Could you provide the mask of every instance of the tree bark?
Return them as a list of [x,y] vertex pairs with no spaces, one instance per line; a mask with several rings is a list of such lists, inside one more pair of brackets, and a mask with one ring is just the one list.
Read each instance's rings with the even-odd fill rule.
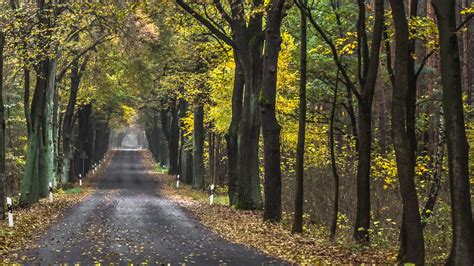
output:
[[[415,144],[412,139],[414,127],[411,124],[414,119],[414,108],[413,104],[416,100],[416,86],[413,86],[414,76],[413,59],[411,53],[411,42],[409,41],[408,22],[405,12],[405,6],[403,1],[391,0],[395,33],[395,51],[397,55],[395,60],[393,98],[392,107],[392,134],[396,156],[398,175],[402,199],[403,211],[401,234],[401,244],[399,260],[404,263],[409,263],[424,264],[424,243],[423,234],[419,210],[419,205],[414,180],[414,173],[416,161],[415,150]],[[414,95],[415,99],[411,99]]]
[[74,121],[73,117],[74,115],[77,98],[82,71],[84,71],[87,59],[79,69],[78,61],[72,64],[71,71],[71,80],[69,96],[68,103],[66,108],[66,112],[63,119],[63,127],[62,131],[63,141],[63,157],[61,177],[61,183],[64,184],[69,181],[69,174],[71,161],[73,158],[74,153],[73,146],[73,139],[72,132],[73,134]]
[[238,181],[239,177],[238,170],[238,138],[237,140],[238,127],[241,119],[243,98],[244,84],[243,70],[238,58],[234,54],[235,67],[232,100],[232,116],[230,125],[226,137],[227,145],[228,167],[228,172],[229,204],[234,207],[237,203],[238,195]]
[[285,0],[273,0],[269,3],[265,31],[265,42],[264,61],[262,90],[259,101],[260,105],[263,137],[264,141],[265,197],[264,220],[270,221],[279,222],[281,218],[281,167],[280,144],[280,134],[281,128],[276,117],[276,91],[277,81],[278,59],[281,43],[281,24],[284,16]]
[[[362,87],[359,100],[358,117],[358,132],[359,136],[358,151],[357,193],[357,214],[354,231],[354,238],[360,242],[369,242],[369,236],[368,232],[370,225],[370,174],[371,162],[372,140],[372,107],[379,65],[380,51],[384,22],[384,0],[375,0],[375,13],[374,26],[370,51],[370,58],[367,51],[362,51],[368,48],[366,36],[365,22],[358,31],[363,33],[359,33],[363,44],[361,49],[363,54],[367,53],[364,57],[363,62],[363,77],[360,81]],[[365,21],[365,3],[361,2],[361,19]]]
[[[262,12],[254,12],[248,21],[246,19],[246,11],[242,0],[229,1],[231,14],[227,14],[219,1],[213,1],[215,6],[232,30],[232,38],[213,24],[213,23],[198,13],[182,0],[176,0],[178,4],[198,21],[207,28],[217,37],[233,48],[234,54],[238,60],[242,69],[245,84],[242,113],[242,117],[237,128],[237,142],[238,148],[236,165],[238,180],[237,193],[231,193],[238,195],[236,207],[243,209],[255,209],[261,207],[261,201],[259,173],[259,159],[258,155],[260,128],[258,109],[258,94],[260,89],[262,76],[262,61],[263,41],[262,22],[263,16]],[[256,0],[251,3],[252,7],[257,9],[264,5],[262,0]]]
[[[38,69],[34,93],[31,105],[31,109],[28,107],[29,103],[29,72],[25,70],[25,111],[28,127],[28,137],[26,161],[25,169],[22,182],[20,202],[21,205],[27,205],[38,202],[40,195],[40,189],[41,183],[39,174],[40,164],[40,160],[39,156],[41,147],[41,140],[43,136],[42,125],[42,119],[44,108],[47,79],[48,75],[47,69],[48,61],[43,61],[38,64]],[[41,194],[45,194],[44,190]]]
[[474,261],[474,235],[472,215],[468,161],[468,155],[469,147],[466,136],[462,94],[462,70],[460,62],[459,46],[456,28],[456,10],[455,12],[456,1],[452,0],[433,0],[432,4],[435,10],[439,32],[441,76],[443,91],[443,109],[445,117],[446,141],[447,139],[451,205],[452,227],[452,245],[447,264],[452,265],[473,265]]
[[0,31],[0,220],[5,219],[5,205],[6,189],[7,185],[6,180],[6,168],[5,159],[6,153],[5,130],[5,109],[3,97],[3,76],[4,54],[5,38],[3,33],[4,32]]
[[175,100],[172,105],[170,111],[171,116],[170,127],[170,138],[168,142],[169,148],[169,174],[174,175],[178,174],[178,166],[179,144],[179,121],[178,112]]
[[[307,20],[304,12],[300,9],[300,70],[299,93],[299,111],[298,132],[298,136],[296,154],[296,171],[295,194],[295,205],[294,218],[292,230],[293,233],[302,233],[303,231],[304,194],[304,163],[305,145],[306,123],[306,94],[307,72]],[[304,0],[304,4],[306,5],[308,1]]]
[[204,110],[203,105],[196,100],[194,110],[194,122],[193,145],[193,183],[192,187],[195,189],[203,189],[204,187],[204,134]]
[[[331,226],[330,231],[330,238],[333,242],[336,238],[336,235],[338,219],[339,209],[339,204],[340,182],[340,178],[337,169],[336,157],[335,148],[334,127],[335,117],[337,107],[338,89],[339,81],[336,79],[336,83],[334,91],[334,95],[331,112],[329,130],[329,143],[331,163],[331,167],[334,180],[334,201],[333,214]],[[339,70],[336,78],[339,79]]]
[[48,61],[47,79],[45,91],[45,100],[42,121],[42,125],[43,135],[41,141],[42,145],[40,155],[40,174],[39,172],[41,182],[40,193],[40,197],[46,197],[48,194],[49,181],[54,185],[56,180],[55,171],[55,148],[53,135],[54,127],[53,123],[54,109],[54,95],[56,88],[56,61],[50,58]]

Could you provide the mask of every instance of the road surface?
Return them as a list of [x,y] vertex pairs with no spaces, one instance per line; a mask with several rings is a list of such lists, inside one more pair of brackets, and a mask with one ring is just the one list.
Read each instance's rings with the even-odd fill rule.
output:
[[143,152],[134,150],[121,150],[116,152],[99,183],[97,191],[70,211],[64,217],[41,236],[37,248],[25,251],[26,263],[41,264],[72,263],[90,264],[95,262],[124,264],[128,263],[169,264],[174,265],[181,264],[214,265],[222,264],[233,265],[255,265],[282,264],[276,260],[263,255],[245,246],[232,243],[214,234],[200,224],[174,203],[159,195],[158,186],[147,173],[143,160]]

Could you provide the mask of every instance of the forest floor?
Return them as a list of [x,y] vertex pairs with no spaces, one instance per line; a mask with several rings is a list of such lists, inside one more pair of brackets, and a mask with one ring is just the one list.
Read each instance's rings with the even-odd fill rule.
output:
[[197,219],[215,233],[233,242],[243,244],[259,250],[268,255],[273,256],[292,263],[304,264],[331,263],[396,263],[396,254],[394,250],[385,250],[375,247],[365,247],[352,244],[343,245],[331,242],[324,236],[306,230],[304,234],[292,234],[290,228],[286,225],[263,222],[263,211],[243,211],[228,206],[228,200],[225,194],[215,196],[214,205],[209,205],[209,197],[205,191],[196,191],[189,185],[181,183],[177,189],[175,176],[163,174],[162,169],[155,165],[148,155],[149,168],[154,177],[161,185],[160,193],[178,204],[193,215]]
[[[92,194],[95,190],[98,181],[104,170],[109,162],[113,152],[106,155],[104,163],[100,166],[94,174],[89,174],[82,187],[76,182],[73,187],[66,189],[60,189],[54,192],[53,197],[53,202],[50,202],[49,198],[42,199],[37,203],[27,207],[21,208],[14,208],[14,227],[9,227],[6,221],[0,223],[0,261],[7,263],[23,259],[22,251],[35,246],[42,233],[49,228],[68,213],[72,208]],[[14,203],[19,200],[14,197]]]

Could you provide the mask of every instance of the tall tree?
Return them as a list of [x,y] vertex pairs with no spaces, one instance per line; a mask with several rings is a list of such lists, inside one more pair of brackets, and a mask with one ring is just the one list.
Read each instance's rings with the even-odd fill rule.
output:
[[268,5],[267,16],[265,30],[265,44],[263,68],[263,75],[262,90],[259,101],[261,110],[262,128],[264,143],[265,197],[264,220],[275,221],[280,221],[281,217],[281,166],[280,143],[280,134],[281,128],[276,118],[276,92],[278,64],[278,60],[281,43],[281,24],[284,16],[285,4],[285,0],[272,0]]
[[352,102],[351,97],[355,95],[359,105],[358,112],[359,120],[356,124],[352,109],[348,107],[353,127],[357,125],[357,129],[354,129],[354,135],[358,135],[356,144],[358,157],[357,178],[357,211],[354,232],[354,239],[359,242],[369,242],[370,214],[370,178],[372,131],[372,105],[374,94],[379,63],[379,57],[384,21],[384,0],[375,1],[375,14],[371,45],[369,50],[368,34],[366,23],[366,5],[364,0],[358,0],[357,47],[357,75],[359,84],[354,83],[347,68],[343,65],[342,58],[334,42],[327,33],[314,18],[309,7],[298,0],[297,3],[300,8],[303,9],[311,24],[322,38],[326,45],[329,46],[334,62],[339,70],[345,85],[348,91],[348,96],[349,102]]
[[452,232],[452,246],[447,264],[452,265],[474,265],[474,232],[472,216],[468,158],[469,146],[467,142],[465,124],[462,95],[463,91],[462,86],[462,71],[460,59],[456,20],[456,0],[433,0],[432,4],[435,10],[439,32],[441,76],[443,92],[443,108],[445,120],[446,138],[448,150],[448,160],[451,202]]
[[77,99],[79,88],[81,78],[86,67],[88,62],[88,57],[86,57],[80,65],[78,60],[74,61],[71,67],[70,80],[71,80],[70,84],[69,97],[66,109],[66,112],[63,119],[62,137],[63,139],[63,160],[61,166],[62,166],[61,179],[61,183],[64,184],[69,181],[69,173],[71,161],[73,158],[74,153],[73,144],[73,140],[74,116]]
[[365,1],[359,0],[359,17],[357,26],[358,38],[358,50],[359,62],[359,67],[358,72],[360,77],[359,81],[361,89],[358,99],[359,104],[358,113],[358,157],[357,188],[357,215],[355,224],[354,235],[355,239],[363,242],[368,240],[368,229],[370,225],[370,177],[372,142],[372,107],[379,65],[380,51],[384,21],[384,0],[375,0],[375,15],[371,47],[369,56],[369,47],[367,35],[367,27],[365,23],[366,18]]
[[194,105],[194,121],[193,144],[193,182],[192,186],[196,189],[204,189],[204,171],[205,173],[204,164],[204,140],[205,136],[204,129],[204,109],[203,105],[200,101],[199,96],[197,96]]
[[231,122],[226,136],[228,160],[228,171],[229,203],[233,206],[237,204],[238,200],[238,182],[239,178],[238,165],[238,129],[242,114],[242,107],[244,87],[244,83],[243,70],[238,58],[234,53],[235,68],[232,95],[232,113]]
[[414,61],[412,57],[412,43],[409,37],[408,20],[405,11],[405,5],[403,1],[390,0],[391,3],[395,33],[395,51],[396,55],[394,67],[394,83],[392,103],[392,136],[394,144],[402,200],[403,210],[401,233],[401,244],[399,258],[400,262],[406,262],[420,264],[424,264],[424,242],[418,200],[414,181],[416,158],[415,150],[416,146],[414,121],[415,117],[416,85],[412,83],[415,79],[414,72]]
[[5,37],[3,32],[0,28],[0,220],[5,219],[5,210],[6,176],[6,165],[5,160],[6,154],[5,127],[5,110],[3,96],[3,73],[4,57]]
[[[229,37],[220,25],[216,25],[213,19],[208,19],[197,12],[182,0],[176,0],[177,4],[196,19],[200,23],[210,30],[210,32],[233,48],[234,55],[240,65],[243,74],[244,84],[242,102],[239,102],[240,97],[234,97],[233,105],[242,105],[242,112],[237,130],[238,151],[228,152],[229,156],[237,155],[237,170],[238,174],[237,191],[238,198],[236,206],[243,209],[253,209],[261,207],[261,202],[258,149],[260,132],[260,125],[258,100],[262,79],[263,60],[262,56],[264,39],[262,28],[263,13],[260,9],[264,1],[259,0],[252,1],[247,9],[243,0],[235,0],[229,1],[230,13],[225,10],[220,0],[213,1],[213,6],[221,14],[223,21],[232,31],[232,37]],[[233,87],[241,89],[241,85]],[[252,13],[249,17],[247,12]]]
[[334,202],[333,213],[330,231],[330,238],[334,241],[336,237],[336,233],[339,214],[339,204],[340,182],[340,178],[337,169],[336,157],[335,146],[335,139],[334,132],[337,104],[339,84],[339,70],[336,76],[336,82],[334,90],[334,95],[332,105],[330,118],[329,133],[329,143],[331,166],[332,172],[334,180]]
[[[296,155],[296,162],[295,207],[294,218],[292,230],[295,233],[303,233],[303,228],[304,192],[304,162],[305,146],[306,124],[306,106],[307,66],[307,20],[306,16],[302,10],[300,10],[300,70],[299,93],[299,118],[298,137]],[[304,0],[302,4],[306,5],[308,1]]]

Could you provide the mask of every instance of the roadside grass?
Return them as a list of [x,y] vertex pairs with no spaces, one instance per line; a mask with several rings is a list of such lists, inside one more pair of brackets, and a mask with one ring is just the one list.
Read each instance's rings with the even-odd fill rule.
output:
[[[208,192],[204,190],[197,190],[192,188],[192,186],[181,181],[178,189],[176,186],[176,180],[173,180],[173,178],[169,178],[166,184],[167,188],[171,190],[190,197],[194,200],[204,203],[210,204],[210,198]],[[220,205],[229,206],[229,199],[227,195],[223,193],[216,192],[214,196],[214,205]],[[219,191],[219,188],[217,186],[216,191]]]
[[84,192],[84,189],[80,187],[75,187],[70,189],[64,190],[65,195],[66,194],[75,194]]

